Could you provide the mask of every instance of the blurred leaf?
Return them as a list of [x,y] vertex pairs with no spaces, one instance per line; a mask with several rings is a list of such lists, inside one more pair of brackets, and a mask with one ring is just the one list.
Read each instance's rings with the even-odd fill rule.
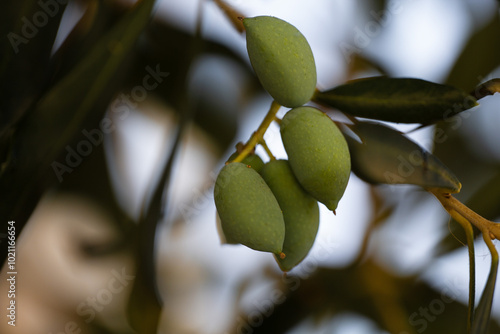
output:
[[187,99],[187,75],[193,61],[201,52],[204,46],[204,41],[200,39],[201,31],[201,11],[198,18],[197,31],[189,46],[185,61],[178,66],[179,84],[178,108],[181,108],[181,117],[175,140],[169,153],[166,157],[159,180],[154,187],[150,198],[146,195],[143,205],[139,226],[138,240],[136,255],[138,266],[136,278],[127,307],[127,311],[129,322],[134,329],[140,333],[157,333],[163,301],[159,293],[156,278],[155,259],[156,249],[155,244],[157,227],[164,217],[167,203],[170,178],[175,160],[185,129],[192,119],[192,109]]
[[500,215],[500,207],[498,204],[500,196],[500,168],[496,175],[486,183],[467,200],[465,204],[474,211],[478,213],[485,218],[490,220],[497,219]]
[[375,230],[383,224],[394,214],[396,207],[394,204],[387,205],[386,201],[386,197],[382,195],[382,194],[375,186],[371,186],[369,190],[370,190],[370,198],[372,206],[371,217],[366,228],[365,234],[360,249],[356,258],[353,262],[353,265],[356,265],[364,261],[368,254],[371,238]]
[[[161,69],[170,73],[169,78],[151,93],[172,107],[177,111],[183,108],[181,99],[186,88],[185,83],[187,77],[184,69],[190,67],[193,60],[190,54],[191,46],[196,38],[195,36],[170,25],[160,19],[152,22],[148,27],[144,36],[138,46],[138,51],[132,71],[128,75],[126,85],[131,88],[139,81],[143,79],[145,67],[156,63]],[[198,95],[192,97],[190,102],[194,102],[195,113],[194,122],[215,139],[224,152],[233,139],[237,129],[238,111],[241,107],[241,103],[235,107],[228,105],[226,97],[219,99],[215,95],[211,100]],[[242,70],[249,80],[245,89],[262,89],[260,84],[251,70],[248,63],[238,54],[223,44],[208,40],[204,40],[203,54],[216,55],[222,59],[226,59],[239,65],[237,70]],[[206,81],[205,85],[210,86],[218,83]]]
[[362,73],[368,71],[377,71],[380,75],[387,76],[389,75],[389,70],[382,64],[376,60],[366,55],[360,54],[353,54],[350,61],[348,65],[348,77],[355,77],[358,73]]
[[495,14],[490,22],[484,27],[473,34],[470,38],[454,65],[446,81],[447,84],[458,87],[467,91],[471,90],[491,72],[500,65],[500,48],[497,46],[500,45],[500,18],[498,14]]
[[[105,111],[100,106],[108,104],[116,90],[115,82],[123,73],[123,63],[141,32],[149,20],[154,0],[143,0],[138,3],[108,32],[90,49],[86,57],[66,76],[58,84],[45,94],[19,125],[15,135],[14,148],[15,157],[0,178],[0,189],[7,199],[1,203],[0,216],[9,217],[2,222],[3,227],[9,218],[17,221],[16,228],[20,231],[43,189],[36,189],[47,182],[46,175],[62,150],[82,129],[83,123],[90,120],[99,120]],[[3,261],[6,254],[3,248],[1,261]]]
[[398,184],[412,184],[427,188],[437,188],[452,192],[460,192],[461,184],[452,172],[439,160],[433,155],[399,132],[391,128],[378,123],[370,122],[358,122],[350,127],[361,140],[361,143],[348,135],[345,136],[350,149],[352,169],[358,176],[369,183]]
[[19,0],[21,1],[2,1],[0,5],[0,12],[2,13],[0,51],[0,90],[2,94],[0,101],[0,151],[5,150],[8,139],[12,134],[12,128],[23,116],[28,108],[43,90],[49,76],[48,65],[54,42],[66,4],[59,4],[59,2],[33,1]]
[[129,322],[134,329],[140,333],[156,333],[162,306],[162,301],[159,293],[156,279],[155,258],[155,238],[158,224],[162,221],[165,213],[165,206],[167,202],[170,177],[181,139],[188,121],[186,120],[179,125],[176,138],[168,158],[163,165],[163,169],[159,180],[155,185],[149,205],[144,204],[145,209],[140,219],[139,226],[139,232],[137,236],[138,243],[137,248],[137,259],[138,267],[136,277],[127,308]]
[[[476,311],[474,320],[472,326],[471,334],[478,334],[487,333],[490,326],[490,318],[493,299],[495,288],[498,269],[498,264],[499,260],[498,253],[494,249],[495,247],[492,243],[490,239],[489,242],[490,251],[492,251],[492,261],[490,271],[486,285],[484,289]],[[488,238],[490,236],[485,236]],[[493,247],[493,250],[490,248]]]
[[104,35],[108,33],[126,13],[127,7],[118,6],[116,1],[90,0],[86,2],[86,9],[82,16],[65,39],[61,45],[56,51],[51,59],[52,79],[51,83],[55,84],[73,70],[82,60],[88,56],[88,51],[92,49],[96,43]]
[[372,77],[352,81],[324,92],[317,92],[313,98],[313,101],[338,109],[353,116],[402,123],[415,123],[430,124],[445,119],[472,107],[478,104],[476,100],[468,94],[456,88],[418,79],[403,78]]
[[[143,0],[135,7],[111,30],[100,39],[81,62],[63,79],[39,101],[36,107],[19,129],[17,137],[18,155],[18,163],[42,162],[43,167],[48,166],[61,149],[81,128],[81,124],[85,119],[93,116],[92,112],[99,113],[98,118],[102,117],[102,111],[93,109],[96,103],[105,95],[107,101],[116,89],[109,92],[108,85],[114,81],[121,70],[120,66],[130,51],[139,35],[148,22],[154,0]],[[38,150],[35,155],[31,150],[42,137],[44,138],[44,147],[38,146]]]
[[[172,26],[159,19],[152,22],[138,45],[138,52],[132,72],[127,78],[126,86],[131,87],[144,77],[144,68],[149,65],[156,64],[162,69],[170,73],[167,81],[158,86],[152,93],[166,103],[173,106],[174,110],[183,110],[181,98],[185,90],[186,74],[185,69],[190,67],[193,60],[191,53],[191,46],[195,40],[195,36]],[[235,131],[237,111],[233,110],[230,114],[224,113],[225,117],[221,117],[220,105],[210,105],[206,104],[194,106],[198,109],[195,118],[195,122],[213,136],[221,136],[220,142],[226,143],[231,141]],[[238,64],[247,76],[252,79],[250,88],[256,87],[262,89],[257,79],[250,68],[249,64],[238,54],[223,44],[208,40],[204,40],[203,53],[223,57]],[[213,82],[205,82],[207,86],[213,85]],[[205,103],[205,100],[198,103]]]
[[[136,225],[128,215],[123,210],[118,203],[112,184],[111,177],[106,158],[104,139],[103,134],[93,149],[91,154],[86,157],[78,168],[75,168],[72,172],[65,175],[64,182],[59,183],[55,190],[62,193],[74,193],[91,201],[103,211],[107,212],[111,218],[117,230],[121,233],[124,238],[135,229]],[[111,248],[115,247],[123,247],[123,238],[120,245],[112,245]],[[99,252],[94,252],[97,256]]]
[[381,23],[383,16],[387,14],[388,1],[386,0],[372,0],[368,2],[371,4],[369,4],[372,9],[370,12],[372,19],[376,19],[377,22]]

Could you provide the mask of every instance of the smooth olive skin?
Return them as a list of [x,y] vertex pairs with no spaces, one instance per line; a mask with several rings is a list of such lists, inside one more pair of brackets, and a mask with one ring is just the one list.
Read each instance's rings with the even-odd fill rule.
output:
[[320,202],[326,205],[329,210],[335,211],[339,201],[343,195],[349,179],[351,168],[349,149],[343,135],[333,121],[325,114],[319,110],[311,107],[299,107],[291,110],[283,117],[280,128],[282,140],[292,169],[299,182],[307,192]]
[[316,68],[313,54],[307,41],[297,28],[285,21],[271,16],[258,16],[251,18],[244,18],[243,23],[246,29],[246,35],[247,49],[252,66],[264,89],[268,91],[277,103],[290,108],[301,106],[311,99],[315,91],[317,79]]
[[230,163],[222,168],[215,183],[214,196],[215,204],[221,221],[221,225],[227,244],[242,244],[255,250],[280,254],[283,246],[285,231],[284,219],[278,202],[268,186],[259,174],[253,169],[242,163]]
[[274,194],[282,210],[285,224],[285,236],[283,248],[283,253],[287,256],[283,259],[277,256],[274,257],[281,269],[286,272],[289,271],[301,262],[309,252],[314,243],[317,233],[319,225],[319,209],[317,201],[306,192],[298,182],[286,160],[274,160],[264,165],[261,171],[262,176]]

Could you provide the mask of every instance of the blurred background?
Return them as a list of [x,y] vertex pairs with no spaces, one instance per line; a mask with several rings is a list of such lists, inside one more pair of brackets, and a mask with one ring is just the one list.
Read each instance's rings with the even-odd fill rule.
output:
[[[404,333],[465,333],[468,291],[468,256],[463,233],[431,195],[414,186],[368,185],[353,175],[335,216],[322,206],[319,234],[309,256],[285,277],[270,254],[257,252],[243,246],[220,245],[212,189],[218,172],[239,142],[245,142],[262,121],[272,101],[253,75],[246,53],[244,36],[235,30],[217,2],[196,0],[156,0],[152,18],[131,45],[117,37],[140,24],[138,19],[123,20],[136,7],[135,1],[90,0],[44,1],[28,7],[4,4],[1,12],[15,14],[5,26],[2,74],[2,219],[17,221],[16,327],[9,326],[4,315],[0,324],[0,333],[135,333],[128,322],[136,323],[141,333]],[[367,0],[363,1],[327,0],[226,0],[227,4],[245,16],[274,15],[295,25],[307,38],[315,55],[319,88],[326,89],[356,78],[378,75],[418,78],[452,85],[471,92],[480,83],[500,76],[500,25],[497,0]],[[442,123],[414,131],[419,125],[393,125],[439,157],[462,180],[462,191],[457,197],[486,218],[497,221],[500,216],[500,132],[499,96],[483,98],[480,105]],[[489,272],[491,257],[481,237],[476,243],[477,295],[478,300]],[[273,124],[264,137],[276,158],[286,158],[277,126]],[[0,279],[0,308],[4,314],[8,304],[5,264]],[[492,333],[499,331],[500,303],[494,298]],[[337,121],[347,120],[336,110],[327,111]],[[445,131],[445,140],[435,140],[436,127]],[[147,324],[158,312],[158,329]],[[38,33],[23,27],[27,21],[33,24]],[[267,155],[258,147],[256,152],[266,161]],[[14,31],[21,40],[7,33]]]

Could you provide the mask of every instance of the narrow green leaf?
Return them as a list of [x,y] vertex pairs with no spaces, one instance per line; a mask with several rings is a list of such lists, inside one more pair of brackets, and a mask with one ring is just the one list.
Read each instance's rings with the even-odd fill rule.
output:
[[499,257],[494,245],[487,234],[484,237],[492,256],[492,259],[490,271],[486,285],[484,289],[476,311],[474,320],[472,326],[471,334],[480,334],[487,333],[489,328],[491,311],[497,276],[498,269]]
[[427,188],[438,188],[450,192],[460,192],[461,185],[456,177],[441,161],[404,135],[394,129],[375,122],[358,122],[350,127],[361,140],[361,142],[347,135],[345,136],[349,146],[351,156],[352,170],[361,178],[370,183],[397,184],[412,184]]
[[353,116],[402,123],[415,123],[428,124],[443,120],[477,105],[476,99],[463,91],[453,87],[430,82],[418,79],[406,78],[371,77],[352,81],[324,92],[317,92],[313,98],[313,101],[338,109]]

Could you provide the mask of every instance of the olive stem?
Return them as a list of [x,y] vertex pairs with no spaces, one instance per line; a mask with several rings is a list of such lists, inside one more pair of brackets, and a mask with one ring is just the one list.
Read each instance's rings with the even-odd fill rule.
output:
[[246,156],[252,152],[256,145],[263,141],[263,137],[268,128],[275,118],[277,113],[281,106],[277,102],[273,101],[267,114],[258,128],[252,135],[236,158],[230,162],[241,162]]
[[490,236],[483,234],[483,238],[492,256],[492,263],[498,262],[499,258],[499,255],[497,251],[495,246],[491,240]]
[[239,12],[228,4],[221,0],[214,0],[214,1],[218,7],[222,10],[233,26],[238,32],[242,33],[246,30],[242,22],[243,14]]
[[500,93],[500,79],[496,78],[481,84],[475,88],[475,90],[470,93],[473,96],[478,100],[483,98],[487,96],[493,95],[496,93]]
[[264,149],[271,160],[276,160],[275,156],[273,155],[266,142],[263,138],[259,143]]
[[488,220],[478,214],[459,201],[448,193],[444,193],[438,189],[428,189],[441,203],[445,210],[453,217],[457,216],[457,214],[462,217],[470,223],[477,227],[483,234],[486,233],[492,239],[500,239],[500,224]]

